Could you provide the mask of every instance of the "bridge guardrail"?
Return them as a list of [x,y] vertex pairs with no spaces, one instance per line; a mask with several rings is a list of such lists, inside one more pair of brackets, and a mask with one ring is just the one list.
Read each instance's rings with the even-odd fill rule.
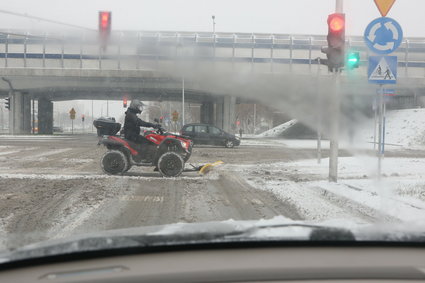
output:
[[[65,62],[73,61],[71,68],[89,69],[102,68],[125,69],[139,69],[144,67],[145,60],[154,61],[186,60],[248,63],[255,64],[270,64],[271,70],[276,70],[272,64],[308,65],[310,71],[315,71],[310,67],[317,64],[317,57],[326,58],[319,50],[328,43],[325,36],[286,35],[282,34],[250,34],[178,32],[114,32],[105,51],[98,44],[96,33],[79,35],[39,34],[21,34],[17,32],[0,32],[0,66],[19,68],[35,67],[44,68],[70,68]],[[399,49],[394,54],[399,57],[399,67],[404,68],[404,77],[425,77],[425,39],[419,38],[406,38]],[[364,68],[367,64],[366,59],[369,53],[363,42],[362,37],[347,37],[347,48],[361,53],[361,64]]]

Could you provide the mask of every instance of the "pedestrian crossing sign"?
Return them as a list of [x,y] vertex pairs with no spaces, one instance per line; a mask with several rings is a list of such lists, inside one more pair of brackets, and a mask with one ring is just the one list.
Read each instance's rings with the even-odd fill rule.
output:
[[380,84],[396,84],[397,76],[397,56],[370,56],[369,58],[368,73],[369,83]]

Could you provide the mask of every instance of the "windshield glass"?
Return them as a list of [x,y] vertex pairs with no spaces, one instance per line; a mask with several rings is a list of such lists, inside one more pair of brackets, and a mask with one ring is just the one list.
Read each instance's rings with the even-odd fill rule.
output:
[[[304,232],[319,227],[341,228],[353,233],[351,240],[367,239],[368,231],[379,231],[391,234],[425,232],[425,90],[423,85],[425,65],[425,32],[421,25],[425,4],[423,0],[397,1],[392,5],[376,6],[374,1],[336,0],[288,0],[252,1],[234,0],[52,1],[15,0],[3,4],[0,15],[0,251],[10,251],[41,242],[46,243],[131,227],[142,234],[163,233],[171,240],[184,231],[205,236],[205,231],[218,237],[236,230],[235,236],[254,236],[259,239],[309,240]],[[201,228],[181,228],[186,224],[199,224]]]

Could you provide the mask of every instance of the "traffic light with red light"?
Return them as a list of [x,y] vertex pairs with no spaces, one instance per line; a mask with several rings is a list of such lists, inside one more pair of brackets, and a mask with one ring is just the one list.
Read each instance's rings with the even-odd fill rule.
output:
[[123,99],[123,107],[126,108],[127,108],[127,99],[125,96]]
[[109,34],[111,31],[111,12],[104,11],[100,11],[99,14],[99,32],[102,34]]
[[107,11],[99,11],[99,36],[103,49],[106,49],[106,45],[110,35],[111,31],[111,12]]
[[328,24],[328,33],[327,37],[328,47],[322,48],[322,52],[327,55],[327,62],[328,68],[330,72],[337,72],[344,66],[345,56],[345,14],[339,13],[329,14],[327,22]]
[[10,97],[8,97],[4,100],[6,100],[5,103],[5,108],[9,110],[10,110]]

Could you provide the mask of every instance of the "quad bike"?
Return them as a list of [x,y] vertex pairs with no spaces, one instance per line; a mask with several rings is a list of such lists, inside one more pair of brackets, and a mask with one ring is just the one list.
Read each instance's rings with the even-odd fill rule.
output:
[[92,122],[97,129],[99,138],[99,144],[106,146],[108,150],[101,159],[101,166],[104,172],[112,175],[125,173],[133,166],[154,166],[162,176],[171,177],[175,177],[180,175],[184,171],[185,163],[190,158],[192,151],[192,141],[182,136],[166,133],[164,129],[160,128],[153,131],[145,132],[145,137],[148,141],[148,144],[140,145],[129,140],[121,136],[117,135],[121,127],[121,123],[116,123],[114,118],[101,118]]

